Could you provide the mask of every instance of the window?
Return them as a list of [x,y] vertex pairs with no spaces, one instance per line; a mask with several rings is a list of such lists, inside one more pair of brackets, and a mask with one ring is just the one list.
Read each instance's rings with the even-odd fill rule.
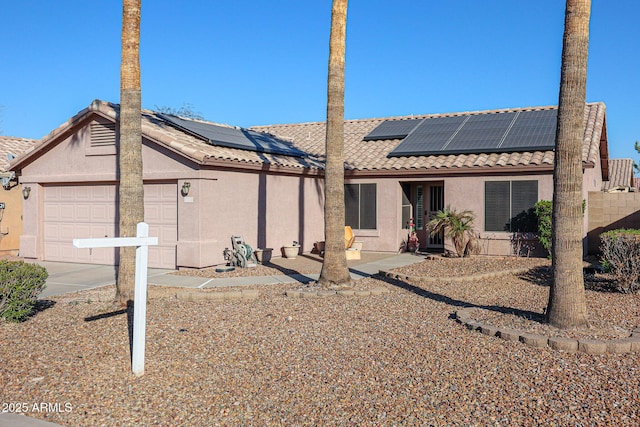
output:
[[402,195],[402,219],[401,228],[405,229],[409,228],[410,219],[412,218],[412,206],[410,200],[410,183],[401,183]]
[[516,232],[537,231],[537,224],[534,211],[534,206],[538,199],[538,181],[491,181],[485,182],[485,231],[505,231]]
[[345,184],[345,190],[344,194],[345,200],[345,225],[350,226],[354,229],[376,229],[377,225],[377,207],[376,184]]
[[422,185],[418,185],[416,188],[416,215],[415,222],[417,230],[423,230],[424,226],[424,219],[423,215],[424,207],[424,189]]

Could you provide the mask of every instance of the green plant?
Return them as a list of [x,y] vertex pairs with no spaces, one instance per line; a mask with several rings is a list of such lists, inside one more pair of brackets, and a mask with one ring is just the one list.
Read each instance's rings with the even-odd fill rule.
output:
[[48,274],[45,268],[35,264],[28,264],[21,261],[14,261],[0,260],[0,317],[9,321],[18,322],[25,320],[32,312],[38,296],[45,286],[45,282]]
[[535,213],[537,217],[539,238],[540,242],[549,254],[549,258],[551,256],[552,230],[552,201],[544,200],[540,200],[534,205]]
[[[534,206],[536,216],[538,225],[538,238],[540,242],[549,254],[548,257],[551,258],[552,236],[552,208],[553,204],[552,201],[546,200],[539,200]],[[586,205],[586,200],[582,200],[582,211],[584,215]]]
[[445,209],[437,212],[432,220],[427,223],[427,229],[432,233],[437,233],[444,231],[446,237],[451,238],[453,244],[457,254],[459,257],[468,256],[479,252],[479,246],[473,224],[475,217],[472,211],[466,210],[459,212],[447,206]]
[[600,234],[601,244],[600,249],[602,253],[601,260],[602,265],[613,275],[617,290],[624,293],[637,292],[640,288],[640,230],[634,229],[617,229]]

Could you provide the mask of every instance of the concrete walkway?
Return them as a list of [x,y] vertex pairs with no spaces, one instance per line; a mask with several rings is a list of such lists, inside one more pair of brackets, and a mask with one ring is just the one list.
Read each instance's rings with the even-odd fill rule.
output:
[[[116,279],[116,270],[115,266],[38,261],[37,264],[41,265],[47,269],[49,276],[46,282],[47,287],[39,297],[43,298],[114,284]],[[208,288],[238,286],[256,284],[306,283],[318,279],[319,274],[309,274],[289,273],[280,275],[225,278],[208,278],[176,275],[172,274],[175,270],[153,269],[148,269],[148,284],[189,288]],[[426,257],[407,253],[397,254],[363,253],[363,260],[359,262],[349,262],[350,274],[355,280],[373,275],[382,270],[392,269],[422,261]],[[297,266],[301,263],[315,263],[321,265],[317,258],[301,256],[294,260],[281,259],[275,259],[271,262],[286,271],[295,271]]]

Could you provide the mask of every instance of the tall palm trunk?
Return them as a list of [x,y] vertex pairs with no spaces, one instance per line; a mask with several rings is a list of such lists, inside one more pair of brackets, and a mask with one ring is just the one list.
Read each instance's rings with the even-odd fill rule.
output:
[[346,21],[348,0],[333,0],[330,40],[330,50],[328,70],[328,92],[326,134],[325,195],[324,219],[325,223],[325,253],[319,283],[322,287],[331,287],[350,286],[352,282],[346,260],[344,236],[345,218],[344,189],[344,91],[346,28]]
[[[136,224],[144,220],[144,202],[142,168],[141,102],[139,49],[140,33],[140,12],[141,0],[123,0],[121,76],[119,146],[119,236],[124,237],[131,237],[136,235]],[[124,306],[134,298],[135,270],[135,247],[122,247],[120,251],[120,260],[117,280],[116,299]]]
[[588,325],[582,263],[583,218],[582,213],[582,147],[584,135],[584,115],[586,96],[586,84],[591,0],[567,0],[566,6],[557,128],[555,146],[552,251],[553,282],[550,290],[547,311],[547,319],[550,324],[561,328],[580,327]]

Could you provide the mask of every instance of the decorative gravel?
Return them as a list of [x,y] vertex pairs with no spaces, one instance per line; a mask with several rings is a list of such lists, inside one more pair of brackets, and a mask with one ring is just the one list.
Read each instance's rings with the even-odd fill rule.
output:
[[[636,426],[640,424],[640,353],[592,355],[537,348],[473,332],[451,318],[460,307],[475,306],[479,312],[499,313],[517,310],[516,320],[542,314],[548,292],[548,260],[473,258],[469,260],[431,260],[395,271],[400,274],[437,278],[442,280],[409,281],[376,277],[358,281],[356,289],[386,287],[387,293],[363,297],[334,295],[326,298],[293,298],[285,296],[289,285],[255,286],[260,295],[255,299],[186,302],[172,297],[176,289],[151,287],[147,313],[146,375],[137,378],[130,373],[129,328],[131,317],[110,302],[113,286],[54,298],[41,304],[39,312],[23,324],[0,323],[0,401],[4,408],[26,408],[29,415],[69,426],[161,425],[166,426],[395,426],[533,426],[546,425],[579,426]],[[592,321],[629,330],[637,325],[640,317],[640,296],[587,290],[587,300]],[[533,270],[459,282],[448,279],[523,267]],[[35,411],[33,405],[45,402],[47,411]]]

